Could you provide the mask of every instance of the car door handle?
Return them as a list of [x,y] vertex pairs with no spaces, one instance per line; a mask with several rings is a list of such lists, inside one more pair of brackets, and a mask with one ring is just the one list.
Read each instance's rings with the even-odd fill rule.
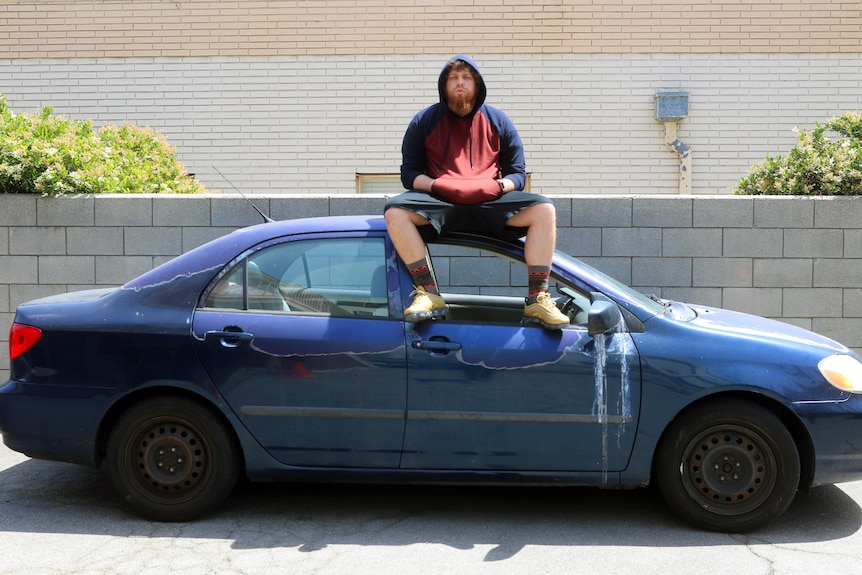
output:
[[462,345],[456,342],[433,340],[420,340],[412,342],[412,347],[416,349],[422,350],[443,352],[456,351],[461,349]]
[[230,348],[235,348],[245,341],[251,341],[254,337],[252,333],[233,331],[209,331],[204,335],[208,339],[220,339],[220,343],[223,347]]

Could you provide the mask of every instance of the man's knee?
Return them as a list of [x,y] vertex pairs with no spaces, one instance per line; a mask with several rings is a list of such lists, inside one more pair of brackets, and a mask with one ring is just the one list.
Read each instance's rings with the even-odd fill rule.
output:
[[384,213],[384,219],[388,228],[400,226],[419,226],[427,223],[424,217],[412,211],[403,208],[393,207],[388,209]]
[[384,218],[387,226],[400,225],[409,222],[409,216],[410,212],[401,208],[394,207],[387,209],[384,213]]
[[542,218],[543,223],[545,221],[555,222],[556,214],[554,205],[551,203],[542,203],[533,207],[537,208],[537,213],[540,218]]
[[510,220],[510,224],[528,227],[534,224],[545,225],[556,225],[556,219],[555,206],[551,203],[539,203],[531,206],[521,211],[520,213]]

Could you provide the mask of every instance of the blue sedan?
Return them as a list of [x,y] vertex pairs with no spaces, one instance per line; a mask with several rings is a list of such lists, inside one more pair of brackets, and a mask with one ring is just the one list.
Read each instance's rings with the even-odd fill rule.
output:
[[[742,533],[762,526],[784,513],[799,488],[862,479],[862,363],[847,347],[800,328],[754,316],[645,296],[565,254],[556,253],[552,272],[557,306],[571,318],[571,326],[557,332],[521,324],[524,288],[509,283],[523,277],[523,243],[466,234],[450,235],[428,245],[450,311],[445,318],[411,325],[401,318],[412,288],[408,272],[396,256],[381,217],[359,216],[281,221],[241,229],[169,261],[121,287],[64,294],[19,305],[10,334],[11,375],[0,387],[0,431],[7,446],[28,456],[105,468],[123,501],[147,519],[185,522],[215,510],[241,478],[263,480],[573,485],[631,489],[656,483],[672,509],[688,523],[703,529]],[[477,290],[458,283],[480,276],[486,286]]]

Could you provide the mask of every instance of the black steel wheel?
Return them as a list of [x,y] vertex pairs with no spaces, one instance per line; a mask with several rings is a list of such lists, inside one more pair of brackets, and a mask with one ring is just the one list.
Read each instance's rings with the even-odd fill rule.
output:
[[106,465],[111,480],[123,499],[143,517],[160,521],[189,521],[211,512],[224,500],[236,484],[240,469],[239,451],[231,433],[218,417],[198,402],[179,397],[162,397],[148,399],[134,405],[118,419],[109,437],[106,452]]
[[721,400],[714,403],[701,405],[686,413],[672,423],[662,440],[656,453],[655,474],[660,489],[671,508],[686,521],[703,529],[725,532],[746,532],[760,527],[780,516],[790,505],[798,488],[800,476],[800,460],[793,438],[787,429],[773,413],[758,405],[749,402]]

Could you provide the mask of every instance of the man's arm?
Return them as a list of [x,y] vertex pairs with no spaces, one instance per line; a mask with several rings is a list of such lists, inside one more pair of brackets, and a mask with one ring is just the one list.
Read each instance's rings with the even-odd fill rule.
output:
[[410,122],[405,132],[402,143],[402,162],[400,170],[402,184],[405,189],[415,189],[429,192],[431,181],[419,180],[425,173],[427,161],[425,146],[425,139],[428,128],[429,119],[433,121],[433,107],[419,112]]
[[500,138],[500,155],[499,159],[501,171],[501,180],[508,181],[503,188],[505,192],[525,189],[526,181],[526,165],[524,148],[518,132],[510,118],[505,113],[498,109],[489,107],[489,116]]
[[416,176],[412,184],[413,189],[427,192],[431,192],[434,179],[424,174],[419,174],[421,175]]

